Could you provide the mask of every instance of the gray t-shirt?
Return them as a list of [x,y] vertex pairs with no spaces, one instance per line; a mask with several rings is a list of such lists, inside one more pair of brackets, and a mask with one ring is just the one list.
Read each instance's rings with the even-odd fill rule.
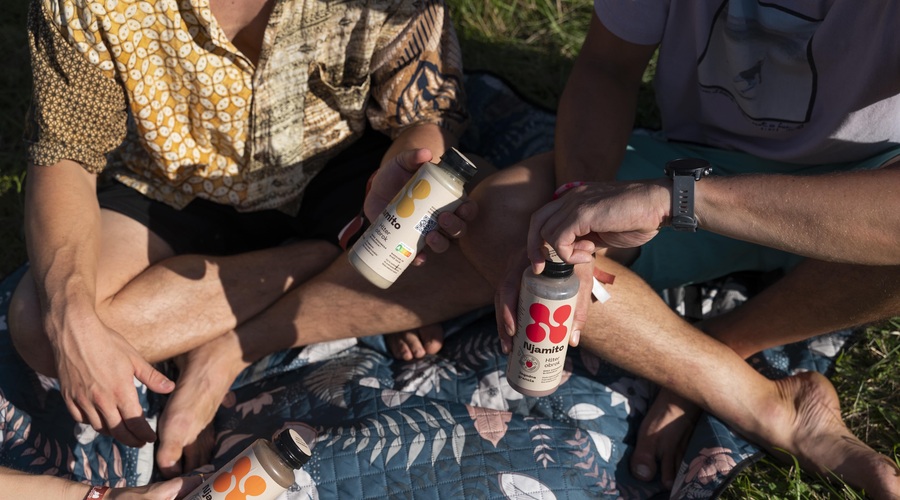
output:
[[595,0],[596,13],[605,27],[624,40],[643,45],[661,44],[654,86],[667,138],[748,152],[764,158],[806,164],[830,163],[860,160],[900,145],[900,39],[895,32],[900,21],[900,0],[771,0],[764,3],[752,0]]

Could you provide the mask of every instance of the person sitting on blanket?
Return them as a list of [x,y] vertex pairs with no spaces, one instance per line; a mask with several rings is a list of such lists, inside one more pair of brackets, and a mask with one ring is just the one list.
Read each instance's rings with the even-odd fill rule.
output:
[[[503,170],[479,184],[472,193],[479,215],[457,213],[459,226],[448,233],[462,236],[443,253],[430,255],[429,264],[407,271],[388,291],[375,290],[343,259],[334,260],[326,270],[306,279],[282,280],[273,303],[262,311],[218,314],[187,286],[219,272],[221,260],[202,261],[199,270],[181,270],[181,257],[160,262],[107,302],[124,318],[150,326],[122,333],[139,346],[132,358],[158,359],[188,350],[187,363],[162,423],[160,452],[169,460],[163,469],[171,473],[183,446],[189,446],[211,419],[232,381],[247,365],[273,351],[324,340],[412,329],[435,323],[492,302],[496,291],[503,331],[512,326],[508,308],[517,284],[503,272],[508,259],[525,245],[530,215],[546,203],[558,182],[609,180],[625,154],[638,82],[657,40],[634,45],[610,34],[596,18],[561,107],[556,167],[552,155],[543,155]],[[886,460],[851,435],[840,419],[834,393],[827,381],[810,374],[769,382],[745,364],[730,340],[716,341],[674,315],[639,275],[613,258],[628,262],[636,250],[599,249],[594,266],[617,276],[609,302],[580,308],[583,345],[604,357],[669,388],[723,418],[737,430],[769,447],[797,454],[808,468],[833,470],[880,497],[898,490],[896,472]],[[788,217],[791,227],[765,220],[779,229],[762,230],[748,215],[737,217],[755,232],[740,228],[722,232],[745,238],[780,236],[779,247],[815,258],[798,266],[787,278],[729,316],[704,327],[711,332],[731,331],[753,349],[887,316],[896,308],[897,246],[895,228],[883,230],[897,218],[868,216],[896,213],[884,186],[896,181],[897,169],[881,169],[805,179],[784,175],[764,184],[766,197],[732,201],[731,212],[752,200],[763,209],[801,199]],[[625,193],[656,192],[639,198],[643,216],[654,219],[649,234],[669,215],[670,181],[634,184]],[[652,251],[659,236],[646,245],[632,265],[638,271],[644,258],[660,257],[659,271],[680,270],[687,262],[663,248]],[[809,124],[786,132],[800,133],[814,148],[868,150],[839,134],[815,141]],[[279,278],[251,275],[255,279],[218,296],[240,307],[255,290],[251,285]],[[823,212],[821,192],[842,194],[858,189],[866,192],[857,211],[844,210],[848,201],[836,196]],[[848,16],[852,1],[833,1],[828,17],[831,24],[856,23],[857,13]],[[860,123],[843,120],[852,107],[821,109],[821,101],[806,101],[817,104],[816,113],[839,114],[838,126]],[[390,192],[378,185],[398,170],[388,163],[374,180],[373,195]],[[683,87],[672,87],[671,106],[691,104]],[[622,23],[635,29],[647,19],[641,11],[620,17]],[[165,300],[174,280],[188,293],[178,301]],[[623,226],[609,231],[631,231],[625,210],[608,219]],[[696,200],[703,229],[718,229],[703,211],[702,200]],[[874,156],[898,141],[889,138],[861,156]],[[377,214],[378,200],[370,195],[364,208],[368,217]],[[703,268],[710,259],[690,253],[689,264]],[[817,181],[815,196],[803,196],[803,182]],[[854,58],[851,72],[839,67],[843,86],[846,74],[858,74],[858,56]],[[573,188],[560,199],[570,200],[593,185]],[[512,276],[518,276],[528,260],[511,261]],[[726,142],[713,133],[718,127],[706,126],[698,134]],[[133,298],[129,288],[136,285],[154,290]],[[673,155],[645,162],[660,170]],[[180,317],[157,316],[155,312],[176,307]],[[883,15],[868,27],[882,27],[892,16]],[[275,250],[267,257],[292,258],[295,254]],[[808,310],[794,303],[818,297]],[[697,190],[721,181],[705,177]],[[645,432],[643,452],[656,452],[648,442]],[[866,190],[857,186],[871,181],[879,188]],[[784,127],[764,128],[766,134],[782,132]],[[658,197],[663,200],[658,212],[650,202]],[[870,36],[878,32],[867,27],[859,35]],[[110,346],[91,344],[90,349],[103,350]],[[793,198],[779,196],[789,187]],[[125,417],[140,421],[139,411]],[[709,112],[725,112],[721,103]],[[809,235],[825,237],[818,245]],[[884,82],[897,82],[892,72]],[[100,354],[105,364],[115,358]],[[739,86],[753,94],[751,84]],[[718,171],[730,161],[714,164]],[[582,162],[567,162],[569,154]],[[155,287],[157,277],[168,279]]]
[[[479,197],[479,226],[496,216],[513,232],[509,200],[527,200],[512,187],[558,186],[554,202],[549,191],[533,194],[533,203],[547,203],[532,214],[527,235],[528,258],[536,271],[543,267],[542,245],[548,242],[565,261],[578,264],[583,289],[591,289],[591,267],[615,276],[607,303],[590,303],[584,291],[573,331],[581,346],[663,387],[641,426],[630,466],[636,478],[659,479],[671,487],[680,462],[679,447],[700,406],[727,422],[739,433],[778,456],[793,455],[806,470],[843,479],[875,498],[900,498],[900,468],[862,442],[844,425],[834,387],[817,371],[769,381],[743,359],[764,349],[888,318],[900,313],[900,76],[894,21],[900,17],[900,4],[886,0],[860,4],[851,0],[800,2],[636,2],[632,0],[595,0],[595,15],[559,105],[554,153],[499,172],[492,181],[508,188],[502,204]],[[772,271],[780,268],[787,274],[736,310],[693,325],[679,318],[657,295],[660,290],[746,270]],[[658,47],[655,87],[663,125],[662,134],[631,132],[643,72]],[[510,347],[522,264],[513,265],[497,292],[497,317],[504,350]],[[478,228],[470,224],[468,237],[476,237]],[[530,214],[530,205],[516,209]]]
[[[371,196],[365,198],[366,214],[378,213],[418,167],[452,147],[466,122],[459,44],[441,0],[404,0],[373,7],[366,2],[313,2],[269,0],[113,3],[90,0],[33,0],[29,21],[35,91],[26,136],[29,144],[26,227],[30,267],[11,303],[10,328],[17,349],[35,370],[56,377],[72,417],[135,447],[156,439],[135,394],[135,377],[153,391],[172,394],[159,420],[157,463],[167,477],[205,463],[212,443],[206,428],[235,376],[229,366],[243,365],[245,357],[220,355],[222,345],[231,347],[229,333],[255,317],[287,324],[283,314],[297,306],[286,294],[340,259],[340,230],[361,211],[368,179],[374,171]],[[440,214],[441,230],[428,234],[427,244],[438,254],[449,246],[448,238],[462,233],[475,208],[464,203],[455,213]],[[407,332],[394,346],[418,357],[441,347],[424,336],[434,328],[424,328],[422,338]],[[175,384],[149,364],[177,356],[180,373]],[[374,287],[355,276],[341,285],[371,293]],[[270,353],[280,347],[275,339],[256,345]],[[109,161],[109,183],[97,180]],[[487,290],[476,302],[490,300]],[[308,342],[328,339],[310,335]]]

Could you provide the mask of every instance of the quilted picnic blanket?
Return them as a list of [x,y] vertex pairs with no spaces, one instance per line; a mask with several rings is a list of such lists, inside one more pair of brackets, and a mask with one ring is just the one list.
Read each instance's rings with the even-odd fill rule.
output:
[[[568,352],[563,385],[551,396],[533,399],[515,392],[505,381],[506,357],[500,352],[492,309],[477,311],[444,324],[449,336],[440,354],[410,363],[393,360],[380,337],[332,342],[276,353],[246,370],[233,386],[233,405],[220,408],[216,418],[217,445],[214,462],[205,471],[222,465],[251,442],[286,427],[296,428],[312,447],[313,457],[295,476],[295,483],[283,497],[289,499],[349,499],[378,498],[449,499],[712,498],[722,493],[737,472],[761,455],[758,448],[734,434],[719,420],[705,415],[694,430],[673,491],[666,490],[659,482],[642,482],[629,475],[628,461],[637,428],[656,390],[652,385],[578,348]],[[26,266],[0,282],[0,465],[97,484],[136,485],[155,480],[153,445],[132,449],[71,420],[54,380],[35,374],[19,359],[10,342],[6,318],[10,297]],[[466,76],[474,120],[461,146],[503,166],[551,147],[554,114],[527,103],[501,80],[487,73]],[[839,332],[809,341],[766,351],[749,361],[769,377],[780,377],[802,370],[828,371],[851,332]],[[665,297],[676,310],[711,315],[740,305],[751,293],[743,280],[731,277],[684,292],[683,288],[666,292]],[[143,406],[152,420],[158,414],[164,399],[137,386]]]

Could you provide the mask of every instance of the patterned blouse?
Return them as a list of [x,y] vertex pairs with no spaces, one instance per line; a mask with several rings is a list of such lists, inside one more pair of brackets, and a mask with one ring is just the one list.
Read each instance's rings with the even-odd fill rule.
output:
[[181,209],[197,196],[246,211],[277,208],[291,212],[298,208],[303,189],[327,161],[361,135],[367,124],[394,137],[411,124],[434,123],[458,135],[466,121],[462,83],[462,65],[456,36],[441,0],[277,0],[266,28],[258,63],[254,64],[227,39],[210,12],[208,0],[34,0],[28,21],[34,77],[34,97],[26,133],[32,163],[49,166],[65,158],[76,161],[97,174],[108,164],[117,179],[151,197]]

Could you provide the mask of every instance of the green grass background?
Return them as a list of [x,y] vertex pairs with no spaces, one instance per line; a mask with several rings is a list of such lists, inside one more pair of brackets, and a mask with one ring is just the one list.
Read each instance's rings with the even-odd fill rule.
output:
[[[502,76],[532,101],[550,108],[554,108],[583,39],[592,11],[592,0],[447,0],[460,37],[467,69],[489,70]],[[28,0],[2,0],[3,14],[0,18],[0,51],[3,69],[0,73],[0,278],[25,262],[22,214],[25,157],[22,141],[22,124],[30,98],[30,73],[25,31],[25,22]],[[845,419],[857,435],[875,448],[898,460],[900,437],[900,321],[899,317],[866,329],[852,347],[839,357],[833,379],[841,397]],[[860,493],[847,488],[837,481],[826,481],[806,475],[790,464],[784,465],[766,459],[740,474],[723,498],[783,498],[812,499],[860,497]],[[638,126],[654,128],[660,124],[648,84],[642,90],[637,119]],[[648,83],[653,69],[652,65],[644,79]]]

